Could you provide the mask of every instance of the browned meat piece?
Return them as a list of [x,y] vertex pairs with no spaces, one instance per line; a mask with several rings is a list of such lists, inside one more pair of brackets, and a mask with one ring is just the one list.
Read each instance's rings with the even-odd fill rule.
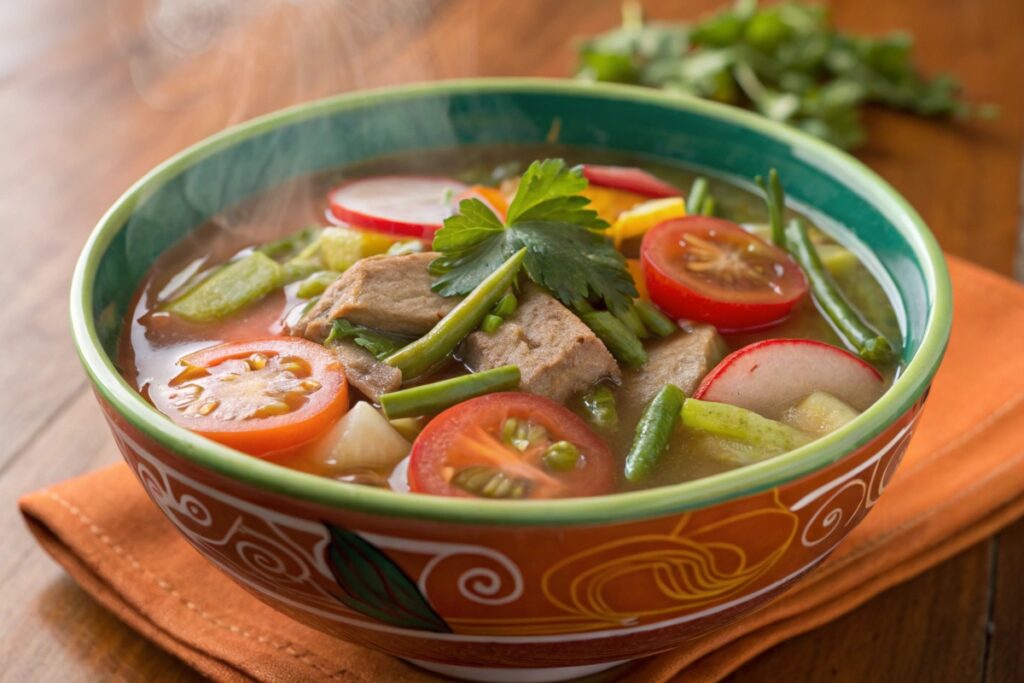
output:
[[433,279],[427,270],[429,263],[438,255],[432,252],[396,256],[375,256],[358,261],[327,289],[318,301],[292,329],[292,334],[322,343],[329,333],[333,319],[344,318],[355,324],[401,335],[420,336],[428,331],[458,303],[459,299],[442,297],[431,290]]
[[728,352],[726,344],[713,326],[702,324],[687,325],[684,330],[669,337],[646,345],[649,361],[640,369],[627,371],[624,375],[620,394],[620,403],[645,406],[667,382],[679,387],[689,396],[693,393],[703,378]]
[[609,378],[617,382],[620,378],[620,371],[615,361],[603,344],[586,325],[568,309],[538,288],[530,286],[525,289],[518,309],[493,333],[477,331],[467,337],[464,347],[464,359],[471,368],[478,371],[510,364],[519,366],[521,374],[521,389],[562,402],[576,392],[583,392],[602,379]]
[[330,347],[338,353],[345,368],[345,372],[348,382],[374,402],[378,402],[381,395],[399,389],[402,382],[401,371],[394,367],[376,359],[370,352],[350,341],[341,341],[336,344],[332,342]]

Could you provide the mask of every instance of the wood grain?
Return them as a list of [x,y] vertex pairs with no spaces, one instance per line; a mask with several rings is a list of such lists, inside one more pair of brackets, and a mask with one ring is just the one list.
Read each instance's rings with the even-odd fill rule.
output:
[[[0,518],[6,544],[0,559],[0,681],[192,680],[194,673],[119,623],[71,583],[34,545],[12,507],[15,496],[117,459],[70,344],[65,299],[73,263],[91,227],[118,195],[158,161],[224,126],[282,106],[348,89],[436,78],[478,75],[565,75],[573,69],[573,36],[603,30],[619,20],[618,0],[584,0],[500,2],[400,0],[372,3],[290,2],[163,2],[176,12],[155,13],[156,0],[111,0],[105,4],[42,0],[4,4],[0,16],[0,252],[7,256],[0,271],[1,327],[0,404]],[[1015,31],[1024,24],[1024,4],[1019,0],[833,0],[828,3],[841,27],[874,33],[903,28],[914,32],[925,69],[951,71],[964,82],[969,98],[999,104],[1003,113],[997,121],[947,125],[874,110],[868,117],[872,141],[860,156],[904,193],[931,226],[946,249],[1009,274],[1022,213],[1019,201],[1024,112],[1024,88],[1018,87],[1024,48]],[[1024,522],[872,601],[838,621],[775,648],[736,672],[734,680],[1016,680],[1024,668],[1024,654],[1024,527]],[[690,18],[719,4],[711,0],[649,0],[645,5],[654,18]],[[208,12],[196,31],[188,10]]]

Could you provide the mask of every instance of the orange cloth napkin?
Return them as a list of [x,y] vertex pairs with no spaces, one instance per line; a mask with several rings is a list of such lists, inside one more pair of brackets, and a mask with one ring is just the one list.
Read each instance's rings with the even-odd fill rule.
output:
[[[951,344],[909,452],[881,501],[828,561],[787,594],[760,611],[719,632],[685,644],[674,651],[628,665],[610,677],[666,682],[685,670],[687,680],[717,680],[776,643],[838,617],[882,591],[928,569],[1024,515],[1024,287],[959,260],[951,259],[956,316]],[[134,628],[205,675],[220,681],[319,680],[420,682],[436,678],[398,660],[332,638],[297,623],[262,604],[201,558],[177,533],[150,502],[126,466],[118,465],[27,496],[20,501],[22,512],[40,543],[89,593]]]

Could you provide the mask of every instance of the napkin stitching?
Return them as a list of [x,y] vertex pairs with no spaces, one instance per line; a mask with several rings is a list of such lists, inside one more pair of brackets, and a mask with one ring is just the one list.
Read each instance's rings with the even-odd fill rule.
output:
[[220,628],[261,643],[269,644],[276,649],[283,651],[332,679],[337,679],[341,672],[331,670],[315,661],[320,658],[308,651],[296,650],[289,641],[276,642],[271,638],[232,624],[212,615],[184,596],[172,585],[141,565],[133,555],[117,543],[76,506],[48,488],[44,493],[67,510],[96,537],[119,555],[126,559],[131,567],[151,579],[161,588],[203,619]]
[[934,450],[927,458],[923,458],[908,469],[900,470],[900,475],[906,477],[926,466],[931,466],[940,458],[956,447],[990,427],[994,423],[998,421],[1015,408],[1024,398],[1024,390],[1009,399],[999,408],[988,415],[974,426],[958,435],[939,448]]
[[815,574],[817,580],[832,574],[862,557],[880,545],[886,543],[895,536],[902,534],[906,531],[930,519],[947,508],[949,503],[954,503],[975,492],[1004,471],[1018,464],[1019,460],[1024,456],[1024,451],[1020,451],[1008,459],[1005,463],[991,471],[989,476],[977,481],[972,485],[963,489],[957,494],[948,499],[945,505],[932,507],[926,512],[914,517],[865,543],[844,557],[832,560],[823,566]]

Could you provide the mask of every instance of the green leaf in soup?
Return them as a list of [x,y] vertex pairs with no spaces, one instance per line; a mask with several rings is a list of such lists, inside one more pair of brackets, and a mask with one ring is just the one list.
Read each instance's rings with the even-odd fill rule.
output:
[[566,224],[537,221],[515,225],[509,229],[514,244],[524,246],[528,249],[524,265],[531,278],[549,290],[567,306],[574,307],[593,294],[602,299],[613,312],[621,313],[629,309],[637,292],[623,257],[604,236],[579,227]]
[[436,612],[411,578],[385,554],[358,534],[327,523],[330,540],[326,550],[326,560],[340,590],[336,597],[348,607],[371,618],[396,627],[435,632],[451,632],[450,628],[441,616]]
[[579,194],[588,187],[580,169],[569,169],[561,159],[547,159],[533,162],[522,177],[517,191],[508,209],[506,223],[511,226],[516,223],[537,220],[566,222],[591,228],[604,228],[608,225],[598,217],[596,211],[586,208],[590,201]]

